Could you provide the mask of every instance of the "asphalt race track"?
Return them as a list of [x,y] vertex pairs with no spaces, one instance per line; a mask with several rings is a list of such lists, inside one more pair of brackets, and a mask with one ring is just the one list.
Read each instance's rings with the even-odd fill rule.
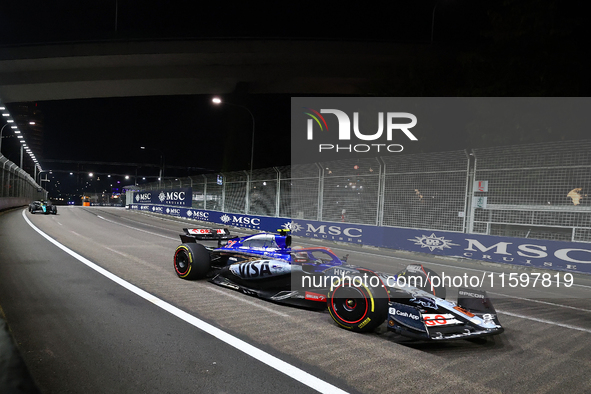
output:
[[[316,312],[273,304],[201,281],[185,281],[177,278],[172,265],[172,256],[182,228],[192,226],[185,221],[116,208],[82,207],[60,207],[57,215],[33,215],[20,209],[0,213],[0,304],[29,371],[42,393],[264,393],[345,392],[468,393],[556,392],[591,393],[591,304],[591,278],[576,274],[573,287],[552,293],[527,296],[507,288],[494,288],[493,301],[506,332],[496,337],[440,343],[415,342],[386,331],[384,325],[372,334],[354,334],[337,327],[327,312]],[[349,262],[392,273],[420,260],[435,271],[451,274],[498,272],[505,268],[497,265],[338,245],[332,248],[339,255],[350,254]],[[79,255],[68,254],[31,227],[25,217],[42,232]],[[295,238],[294,244],[309,244],[308,240]],[[111,279],[96,270],[108,270]]]

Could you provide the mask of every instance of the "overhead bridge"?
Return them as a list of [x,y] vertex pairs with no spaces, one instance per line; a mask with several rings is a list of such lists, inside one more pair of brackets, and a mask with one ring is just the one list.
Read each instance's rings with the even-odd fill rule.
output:
[[130,41],[83,42],[4,47],[0,49],[0,96],[4,103],[89,98],[162,95],[221,94],[239,91],[246,93],[331,94],[380,94],[384,83],[393,84],[406,78],[414,65],[429,63],[429,58],[437,55],[431,46],[375,42],[355,42],[333,41],[222,39],[224,40]]

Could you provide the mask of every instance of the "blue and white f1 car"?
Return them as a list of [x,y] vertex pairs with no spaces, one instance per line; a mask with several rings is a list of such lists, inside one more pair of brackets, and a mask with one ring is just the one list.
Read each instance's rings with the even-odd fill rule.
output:
[[274,302],[316,309],[328,308],[331,316],[339,326],[357,332],[371,332],[386,321],[388,329],[404,336],[425,340],[446,340],[479,337],[500,334],[503,330],[491,301],[485,291],[463,288],[459,288],[457,302],[446,300],[446,288],[434,285],[438,276],[434,271],[419,265],[410,265],[396,275],[385,274],[347,263],[347,257],[339,258],[330,249],[321,247],[300,248],[291,246],[292,238],[282,229],[278,234],[262,233],[244,237],[232,237],[227,229],[203,229],[185,229],[174,255],[174,269],[179,277],[185,279],[196,279],[207,278],[213,283]]

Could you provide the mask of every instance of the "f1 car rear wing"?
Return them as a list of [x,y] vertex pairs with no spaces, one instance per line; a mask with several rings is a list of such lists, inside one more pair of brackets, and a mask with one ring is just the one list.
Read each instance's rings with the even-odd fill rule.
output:
[[182,243],[194,243],[198,240],[208,240],[213,241],[217,240],[219,242],[223,240],[228,240],[236,237],[230,235],[230,231],[226,228],[222,229],[202,228],[183,228],[184,234],[179,234]]

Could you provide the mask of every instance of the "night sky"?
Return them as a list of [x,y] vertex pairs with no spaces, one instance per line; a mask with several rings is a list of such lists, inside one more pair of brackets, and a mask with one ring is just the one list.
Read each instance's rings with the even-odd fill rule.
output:
[[[588,96],[590,87],[582,11],[563,2],[526,0],[491,1],[447,0],[421,2],[411,1],[391,1],[387,6],[359,4],[354,8],[335,3],[286,3],[279,7],[256,9],[249,3],[208,3],[189,1],[150,1],[118,0],[95,2],[66,1],[52,2],[27,0],[0,5],[0,50],[10,50],[11,45],[89,40],[118,40],[164,38],[217,38],[244,37],[392,41],[436,48],[448,53],[445,59],[418,65],[408,73],[405,84],[389,85],[387,80],[380,80],[376,89],[369,96],[415,97],[466,96]],[[168,176],[179,176],[249,169],[252,120],[246,110],[233,106],[216,107],[211,104],[211,96],[168,96],[54,101],[36,103],[44,116],[44,151],[37,153],[43,167],[68,170],[117,172],[113,169],[83,164],[44,163],[42,159],[55,160],[150,163],[158,165],[160,152],[170,167]],[[256,119],[254,168],[289,165],[290,95],[251,95],[244,93],[223,97],[228,101],[248,107]],[[432,137],[421,149],[428,151],[445,148]],[[157,176],[158,167],[138,168],[138,175]],[[2,151],[14,161],[19,160],[4,141]],[[141,151],[140,145],[156,149]],[[472,141],[483,140],[477,136],[469,136]]]
[[370,6],[359,3],[352,6],[331,2],[285,2],[278,6],[256,6],[249,2],[218,2],[131,0],[80,1],[64,0],[56,2],[22,0],[3,3],[0,15],[0,43],[20,43],[106,39],[181,37],[203,38],[220,37],[241,37],[371,39],[419,42],[430,41],[433,9],[437,3],[436,16],[437,40],[473,43],[480,38],[479,30],[488,28],[490,7],[483,2],[460,0],[425,1],[395,0],[383,5]]
[[[110,161],[144,163],[157,162],[161,152],[167,164],[180,167],[202,168],[210,172],[248,169],[250,164],[252,129],[252,118],[246,109],[232,105],[215,105],[211,103],[212,95],[192,96],[164,96],[94,99],[39,102],[39,106],[45,117],[45,134],[44,157],[53,159],[66,158],[83,161]],[[290,95],[276,95],[270,96],[260,95],[251,97],[247,100],[232,99],[232,95],[226,95],[227,101],[238,104],[243,101],[255,117],[255,168],[289,164],[289,158],[281,147],[289,143],[289,111]],[[277,150],[264,147],[270,142],[278,146]],[[152,149],[140,150],[141,145]],[[283,118],[283,125],[277,122]]]

